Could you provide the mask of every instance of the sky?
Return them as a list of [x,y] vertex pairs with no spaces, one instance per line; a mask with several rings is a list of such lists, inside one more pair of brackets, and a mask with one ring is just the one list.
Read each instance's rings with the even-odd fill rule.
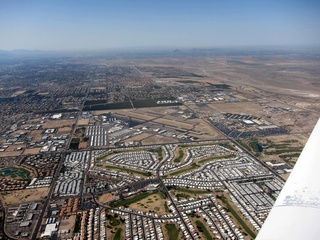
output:
[[67,0],[0,0],[0,49],[5,50],[23,49],[32,50],[100,50],[130,48],[203,48],[237,46],[281,46],[304,45],[320,45],[320,0],[314,0],[111,0],[79,0],[75,1]]

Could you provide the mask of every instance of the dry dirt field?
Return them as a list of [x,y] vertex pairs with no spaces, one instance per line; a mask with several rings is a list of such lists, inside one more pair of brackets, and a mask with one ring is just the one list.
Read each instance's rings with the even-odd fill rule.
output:
[[142,140],[142,144],[145,145],[162,144],[170,143],[174,143],[178,142],[178,140],[174,138],[162,136],[163,135],[154,135],[149,137],[148,137]]
[[32,154],[38,154],[41,148],[33,148],[31,149],[25,149],[23,153],[23,155]]
[[50,128],[60,128],[66,126],[73,126],[71,125],[75,123],[75,122],[74,118],[73,120],[46,120],[48,121],[44,123],[42,127],[43,129]]
[[158,214],[166,214],[165,205],[165,199],[162,199],[160,195],[158,194],[153,194],[137,202],[130,205],[129,206],[130,209],[135,209],[135,210],[147,212],[147,211],[151,210]]
[[66,230],[70,229],[74,226],[76,218],[76,215],[74,215],[67,217],[63,218],[60,224],[59,229],[60,230]]
[[106,202],[108,202],[114,199],[114,197],[111,193],[107,193],[102,195],[98,198],[98,202],[102,203],[102,204]]
[[29,189],[12,191],[8,192],[4,191],[5,192],[0,192],[0,197],[2,202],[5,206],[17,204],[24,202],[30,202],[43,200],[48,194],[49,190],[49,188],[37,188],[35,189]]
[[260,112],[265,109],[258,104],[253,102],[236,102],[234,103],[212,103],[207,105],[214,110],[223,113],[225,113],[230,112],[228,113],[242,114],[257,115],[257,112]]
[[6,151],[4,152],[0,152],[0,157],[10,157],[19,156],[21,155],[23,151]]
[[59,128],[57,134],[58,136],[62,134],[70,134],[71,130],[71,127],[67,126],[69,127],[63,127]]
[[154,135],[154,133],[150,134],[152,133],[141,133],[143,134],[136,135],[132,137],[125,140],[125,142],[141,141]]
[[88,125],[89,123],[89,119],[81,119],[78,121],[78,125]]
[[88,142],[80,142],[79,145],[79,149],[86,149],[88,146]]
[[33,138],[32,141],[35,142],[41,141],[41,132],[42,134],[43,130],[33,130],[33,131],[29,133],[28,137],[32,137]]
[[291,112],[282,114],[277,116],[277,115],[272,116],[271,119],[272,122],[279,125],[283,125],[287,126],[291,133],[307,133],[309,137],[309,135],[317,122],[320,115],[319,115],[305,111],[299,111],[295,112]]

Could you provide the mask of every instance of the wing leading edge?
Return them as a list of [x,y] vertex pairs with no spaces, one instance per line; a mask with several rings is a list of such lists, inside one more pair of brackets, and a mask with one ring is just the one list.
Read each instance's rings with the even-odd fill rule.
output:
[[320,119],[319,119],[306,144],[294,168],[279,195],[256,239],[259,240],[281,240],[286,239],[295,240],[306,239],[311,240],[316,239],[320,239],[320,230],[319,226],[320,216]]

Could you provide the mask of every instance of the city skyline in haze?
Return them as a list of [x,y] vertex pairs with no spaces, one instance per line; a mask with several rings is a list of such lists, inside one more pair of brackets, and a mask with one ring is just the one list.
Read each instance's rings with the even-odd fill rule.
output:
[[277,1],[273,0],[267,1],[238,1],[234,0],[222,1],[151,1],[141,0],[131,1],[127,0],[119,1],[34,1],[12,1],[2,0],[0,4],[0,49],[5,50],[23,49],[32,50],[102,50],[126,48],[161,48],[170,47],[177,48],[243,46],[280,46],[303,45],[320,45],[320,1],[289,0]]

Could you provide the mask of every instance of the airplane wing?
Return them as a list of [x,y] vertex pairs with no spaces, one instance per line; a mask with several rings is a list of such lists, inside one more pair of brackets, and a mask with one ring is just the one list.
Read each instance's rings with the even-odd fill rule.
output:
[[287,239],[294,240],[309,239],[307,240],[320,239],[320,229],[319,225],[320,221],[320,119],[319,119],[306,144],[288,179],[280,193],[265,222],[262,227],[256,239],[259,240],[282,240]]

